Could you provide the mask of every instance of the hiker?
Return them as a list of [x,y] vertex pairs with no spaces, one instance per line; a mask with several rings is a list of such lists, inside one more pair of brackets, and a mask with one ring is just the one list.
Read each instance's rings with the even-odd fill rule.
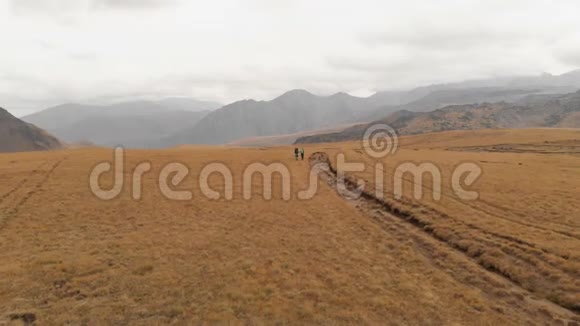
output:
[[305,152],[303,148],[300,149],[301,160],[305,160],[304,159]]
[[298,160],[299,154],[299,150],[300,149],[296,148],[294,150],[295,159]]

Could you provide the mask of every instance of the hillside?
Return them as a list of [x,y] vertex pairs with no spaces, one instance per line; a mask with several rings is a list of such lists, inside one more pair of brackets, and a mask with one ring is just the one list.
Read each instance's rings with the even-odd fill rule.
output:
[[[33,123],[44,128],[67,142],[90,142],[97,145],[110,146],[121,145],[127,147],[144,148],[156,146],[159,140],[179,130],[193,125],[202,118],[209,113],[208,108],[214,109],[218,104],[207,102],[201,102],[190,99],[169,98],[157,102],[145,101],[124,102],[106,106],[74,104],[66,104],[50,108],[23,118],[27,122]],[[201,110],[203,105],[207,105],[207,109]]]
[[[580,128],[580,90],[579,92],[562,95],[534,95],[518,100],[515,104],[505,102],[461,105],[453,105],[430,112],[413,112],[405,110],[396,112],[383,119],[375,121],[371,124],[383,123],[388,125],[396,130],[398,134],[403,135],[426,133],[454,130],[470,130],[490,128],[519,128],[542,127]],[[361,124],[339,132],[307,136],[297,139],[296,143],[332,142],[361,139],[368,124]]]
[[32,151],[58,149],[63,146],[62,145],[59,140],[41,129],[31,124],[25,122],[18,119],[2,108],[0,108],[0,152],[15,152]]

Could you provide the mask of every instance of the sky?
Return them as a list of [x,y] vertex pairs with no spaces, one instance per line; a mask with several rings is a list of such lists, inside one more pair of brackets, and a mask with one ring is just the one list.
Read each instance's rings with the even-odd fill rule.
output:
[[323,95],[341,91],[360,96],[367,96],[378,90],[401,89],[435,83],[515,75],[560,74],[580,67],[580,4],[577,0],[538,1],[530,0],[408,0],[404,1],[372,0],[343,1],[337,0],[214,0],[210,1],[166,0],[0,0],[0,106],[19,116],[67,102],[93,103],[172,96],[184,96],[227,103],[243,99],[268,100],[290,89],[300,88]]

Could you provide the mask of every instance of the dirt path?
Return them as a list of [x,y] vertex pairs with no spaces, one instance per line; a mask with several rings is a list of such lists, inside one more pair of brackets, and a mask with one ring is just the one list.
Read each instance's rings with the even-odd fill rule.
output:
[[[556,300],[526,288],[510,275],[481,259],[482,252],[474,252],[469,248],[463,247],[457,238],[443,236],[434,226],[415,216],[404,206],[408,204],[403,201],[395,203],[377,198],[370,191],[363,191],[359,199],[344,199],[349,203],[379,224],[388,236],[394,237],[402,242],[411,239],[417,252],[428,258],[432,265],[446,272],[459,282],[479,288],[488,297],[501,304],[497,309],[499,313],[503,313],[507,310],[517,310],[524,311],[529,315],[548,320],[552,323],[575,325],[580,321],[580,317],[577,310],[563,305]],[[333,188],[337,189],[337,183],[342,182],[346,188],[353,192],[356,188],[357,180],[348,176],[343,180],[339,180],[327,154],[320,152],[312,154],[310,158],[311,165],[322,163],[319,174],[326,183]],[[518,248],[522,252],[531,252],[535,249],[533,244],[526,243],[487,232],[470,225],[466,225],[480,235],[479,241],[483,242],[487,249],[496,246],[509,246]],[[460,221],[454,221],[446,227],[467,227]],[[540,264],[541,262],[528,256],[530,264]],[[554,255],[544,252],[551,259],[555,259]],[[575,276],[574,272],[564,271],[570,273],[571,277]],[[431,214],[438,212],[430,210]],[[457,294],[459,299],[462,294]]]

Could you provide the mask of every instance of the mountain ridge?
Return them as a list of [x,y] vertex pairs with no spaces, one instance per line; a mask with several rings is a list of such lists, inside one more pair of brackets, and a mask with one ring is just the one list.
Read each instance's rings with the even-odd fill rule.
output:
[[[422,112],[436,110],[446,106],[488,102],[492,103],[504,101],[514,103],[529,95],[564,93],[580,88],[580,69],[559,75],[519,76],[484,79],[442,84],[434,84],[401,91],[381,91],[364,98],[357,97],[341,92],[326,96],[319,96],[302,89],[290,90],[268,101],[243,100],[229,104],[211,113],[195,125],[162,140],[159,146],[172,146],[184,144],[223,144],[245,138],[290,134],[330,127],[334,125],[368,122],[380,119],[395,111],[405,110]],[[327,108],[322,110],[315,102],[326,101],[328,105],[334,106],[334,110]]]
[[297,89],[288,91],[269,101],[244,100],[232,103],[210,113],[191,128],[182,131],[164,140],[164,145],[169,146],[192,143],[205,144],[222,144],[248,137],[295,133],[307,130],[321,128],[353,121],[363,121],[366,112],[373,107],[371,102],[365,99],[357,98],[347,94],[336,96],[319,96],[304,90]]
[[314,130],[327,129],[334,126],[361,123],[379,120],[396,111],[427,112],[453,105],[506,102],[515,103],[531,95],[564,93],[580,88],[580,69],[559,75],[550,75],[503,77],[423,86],[407,90],[378,92],[368,97],[358,97],[342,92],[324,96],[314,94],[305,89],[291,89],[270,100],[243,99],[215,109],[215,103],[208,110],[194,114],[186,110],[190,98],[169,98],[158,101],[144,101],[122,102],[108,106],[64,104],[24,117],[23,120],[33,123],[66,141],[75,142],[87,141],[98,145],[111,146],[118,144],[133,147],[168,147],[186,144],[225,144],[246,138],[293,134]]

